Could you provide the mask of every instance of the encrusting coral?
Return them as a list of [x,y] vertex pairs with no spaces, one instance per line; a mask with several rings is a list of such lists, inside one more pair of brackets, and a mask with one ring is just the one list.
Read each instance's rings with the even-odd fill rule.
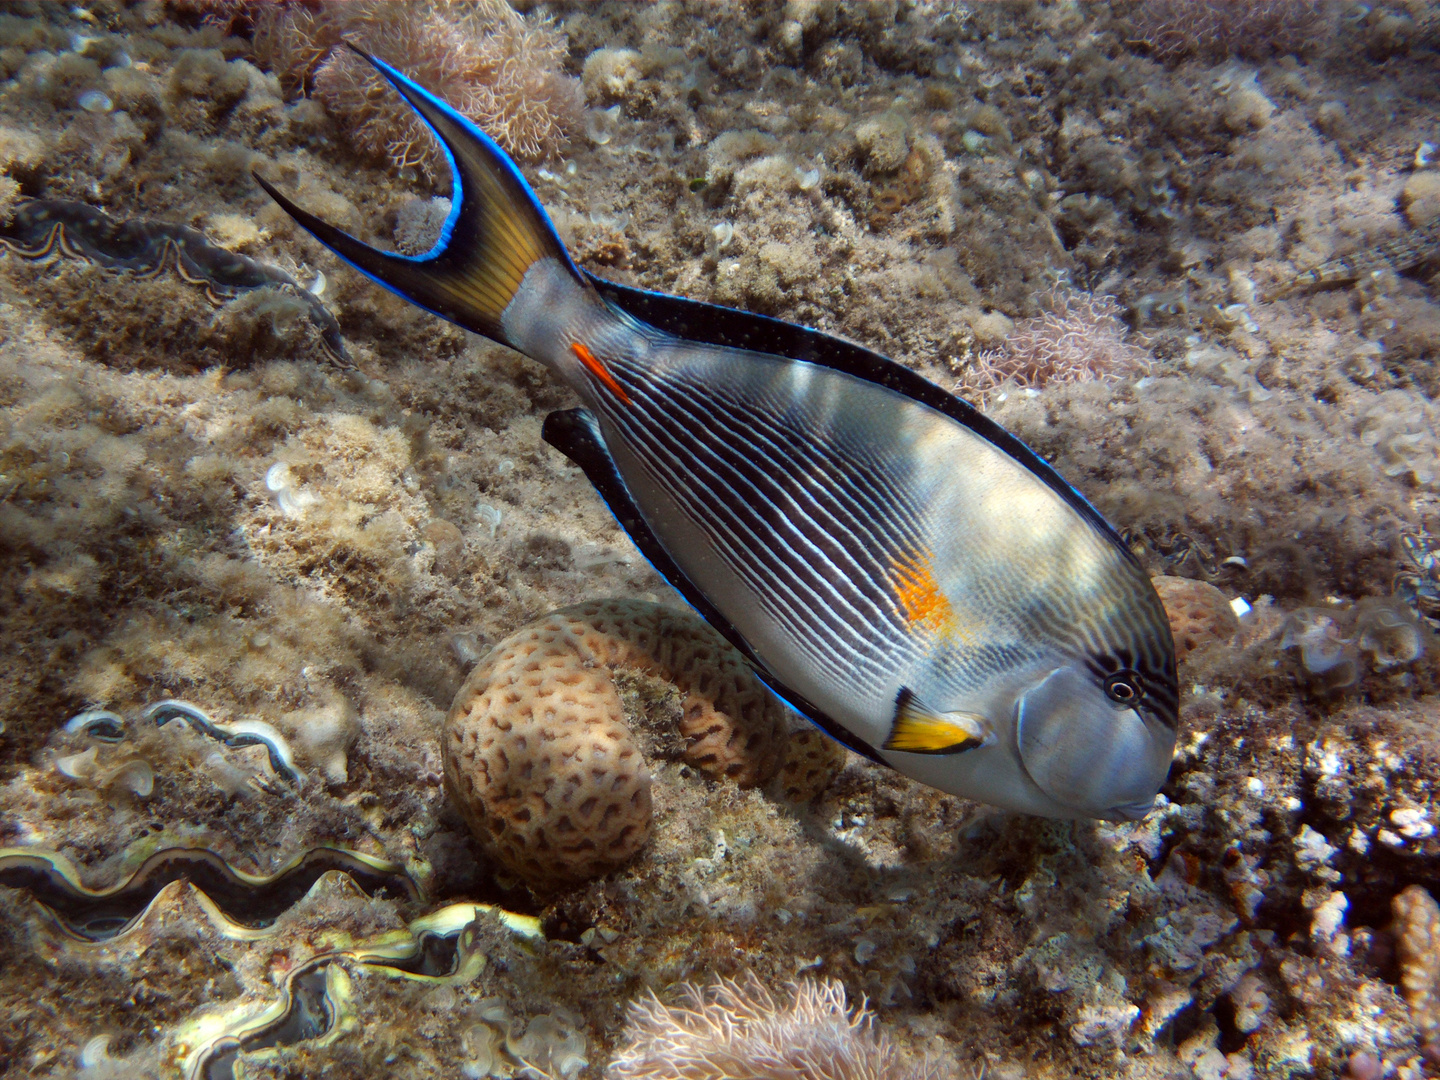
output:
[[779,1003],[752,972],[741,981],[723,979],[705,988],[687,983],[680,987],[681,1004],[667,1007],[654,993],[630,1004],[624,1043],[605,1072],[611,1080],[895,1080],[928,1080],[940,1073],[928,1064],[917,1066],[905,1060],[865,1007],[850,1009],[843,984],[837,980],[802,980],[791,987],[788,999]]
[[579,82],[559,72],[567,48],[564,36],[540,19],[525,20],[501,0],[465,5],[441,1],[431,4],[359,2],[260,6],[256,16],[256,57],[276,72],[289,94],[311,90],[363,151],[389,160],[398,168],[418,168],[434,181],[447,173],[437,145],[411,110],[371,66],[339,43],[345,40],[400,69],[473,120],[510,153],[526,160],[555,155],[581,123],[583,100]]
[[452,705],[442,739],[447,788],[482,845],[505,867],[541,892],[591,878],[624,864],[643,847],[650,834],[650,775],[638,740],[626,724],[613,672],[624,670],[670,682],[683,696],[678,726],[685,763],[710,776],[752,787],[769,779],[777,767],[785,733],[784,708],[752,675],[738,654],[694,614],[635,601],[613,600],[586,603],[551,613],[499,642],[471,673]]

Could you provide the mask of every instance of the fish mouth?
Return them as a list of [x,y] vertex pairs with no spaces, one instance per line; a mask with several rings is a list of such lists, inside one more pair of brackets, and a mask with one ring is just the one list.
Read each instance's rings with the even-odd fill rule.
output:
[[1156,800],[1153,796],[1149,799],[1136,801],[1112,807],[1102,815],[1102,820],[1117,822],[1134,822],[1144,820],[1155,808]]

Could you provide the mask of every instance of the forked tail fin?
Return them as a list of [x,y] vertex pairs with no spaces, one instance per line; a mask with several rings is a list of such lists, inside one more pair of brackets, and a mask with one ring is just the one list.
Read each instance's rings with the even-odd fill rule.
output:
[[253,177],[297,222],[353,267],[408,300],[444,318],[498,341],[507,342],[499,320],[528,270],[538,259],[554,258],[584,286],[587,282],[570,258],[545,211],[521,173],[502,149],[476,125],[395,69],[352,46],[348,46],[375,67],[414,108],[439,141],[452,173],[451,209],[434,246],[424,254],[412,257],[377,250],[298,207],[257,174]]

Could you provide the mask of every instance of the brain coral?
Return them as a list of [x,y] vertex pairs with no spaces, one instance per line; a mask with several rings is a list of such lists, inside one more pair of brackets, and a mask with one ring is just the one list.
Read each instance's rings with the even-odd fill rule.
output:
[[846,764],[846,750],[840,743],[812,726],[792,731],[787,742],[784,757],[779,770],[777,783],[785,799],[793,803],[808,803],[822,794]]
[[537,890],[548,891],[607,872],[634,857],[650,836],[650,773],[635,734],[627,727],[613,673],[626,670],[673,684],[682,698],[679,726],[685,762],[710,776],[752,787],[775,773],[785,734],[784,708],[754,677],[736,652],[693,613],[639,602],[596,601],[553,612],[502,640],[474,669],[455,699],[441,739],[448,789],[473,831],[494,858]]
[[1219,589],[1202,581],[1180,577],[1160,576],[1152,581],[1169,617],[1177,661],[1183,660],[1194,650],[1213,643],[1231,638],[1239,629],[1239,622],[1229,601]]

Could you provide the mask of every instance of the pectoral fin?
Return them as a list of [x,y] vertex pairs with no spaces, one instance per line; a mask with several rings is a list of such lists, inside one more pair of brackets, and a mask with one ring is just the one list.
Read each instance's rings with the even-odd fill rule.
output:
[[940,713],[921,702],[907,686],[902,688],[897,696],[895,713],[891,731],[882,749],[927,754],[956,754],[988,744],[994,737],[989,723],[983,716],[962,712]]

